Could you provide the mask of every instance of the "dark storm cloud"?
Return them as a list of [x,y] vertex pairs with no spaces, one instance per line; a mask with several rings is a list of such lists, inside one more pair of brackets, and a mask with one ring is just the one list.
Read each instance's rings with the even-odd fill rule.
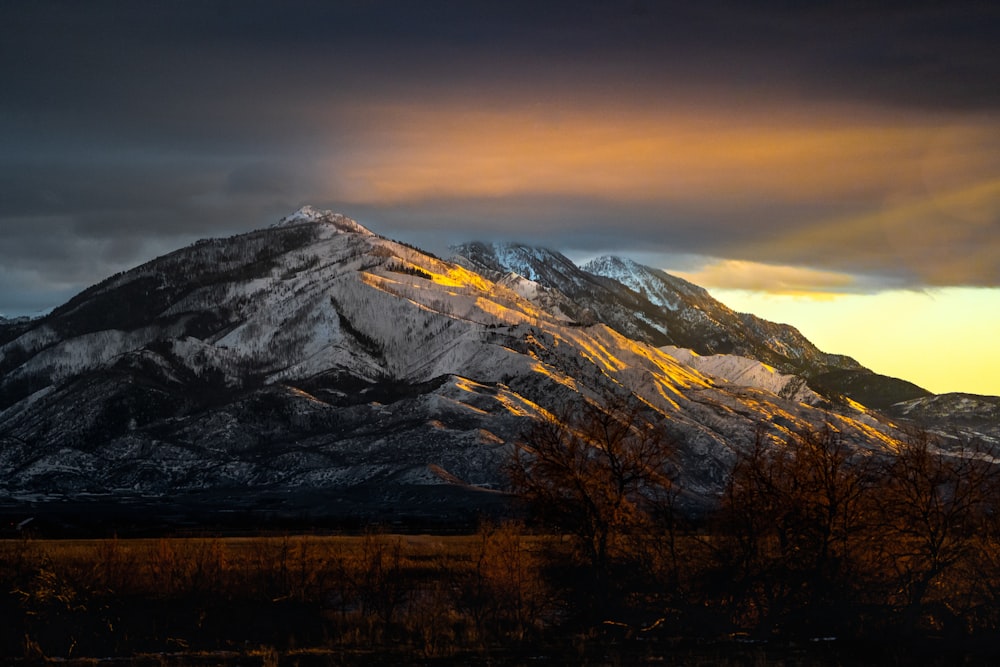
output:
[[[1000,26],[1000,7],[987,3],[657,3],[613,2],[23,2],[6,8],[2,27],[5,83],[21,109],[47,110],[64,117],[81,113],[140,122],[136,112],[149,113],[152,120],[168,125],[178,116],[212,116],[251,104],[272,120],[287,118],[277,112],[283,103],[292,107],[300,100],[280,98],[283,92],[310,95],[392,94],[495,82],[544,91],[563,82],[574,88],[589,81],[624,90],[634,87],[662,96],[661,84],[678,81],[708,86],[792,87],[803,92],[938,107],[997,108],[1000,93],[994,83],[1000,76],[995,41]],[[247,113],[231,118],[237,127],[246,122],[256,131],[266,124],[258,113]],[[72,105],[75,114],[60,114],[62,105]]]
[[[859,104],[907,119],[912,114],[974,114],[994,130],[1000,103],[1000,60],[996,53],[1000,6],[984,2],[822,3],[721,1],[686,3],[601,0],[541,2],[220,1],[40,1],[3,3],[0,19],[0,312],[17,313],[36,295],[33,307],[50,307],[72,284],[78,287],[193,239],[265,225],[305,202],[334,206],[387,233],[435,242],[479,236],[514,237],[587,252],[656,246],[680,251],[876,270],[882,261],[876,241],[897,234],[898,223],[881,219],[878,233],[867,232],[859,209],[887,198],[884,192],[816,197],[809,202],[705,196],[702,204],[669,195],[655,202],[576,190],[487,192],[465,191],[418,192],[402,199],[353,196],[352,187],[376,183],[386,170],[420,160],[420,132],[443,131],[466,110],[537,110],[540,121],[561,128],[562,118],[585,108],[597,110],[571,127],[583,133],[588,123],[615,123],[614,108],[719,107],[738,124],[748,108]],[[962,277],[966,282],[993,284],[996,272],[985,253],[994,246],[997,221],[975,217],[952,242],[979,248],[979,272]],[[428,119],[425,126],[384,127],[368,111],[415,107],[457,111]],[[851,233],[828,235],[820,252],[805,222],[828,219]],[[906,247],[910,260],[920,262],[925,249]],[[991,164],[981,178],[998,177]],[[383,162],[367,164],[381,149]],[[925,206],[926,225],[936,224]]]
[[251,194],[275,196],[289,196],[294,189],[295,175],[273,164],[267,163],[255,163],[241,166],[230,172],[227,177],[227,192],[234,194]]

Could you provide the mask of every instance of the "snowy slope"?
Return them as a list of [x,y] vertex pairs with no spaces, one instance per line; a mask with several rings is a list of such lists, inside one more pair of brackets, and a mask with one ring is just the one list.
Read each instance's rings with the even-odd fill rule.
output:
[[671,344],[696,350],[699,354],[710,355],[726,353],[752,358],[773,366],[784,372],[809,377],[832,370],[864,370],[862,366],[848,357],[821,352],[792,326],[769,322],[748,314],[736,313],[715,299],[704,289],[663,271],[642,265],[628,259],[606,256],[591,261],[583,268],[589,272],[611,278],[626,286],[664,311],[671,334]]
[[691,302],[715,305],[706,290],[681,279],[661,271],[657,271],[639,264],[631,259],[612,256],[602,256],[584,265],[583,269],[591,273],[614,279],[650,300],[655,305],[674,311],[681,309]]
[[734,355],[718,355],[702,356],[689,349],[678,348],[674,346],[664,346],[659,349],[686,365],[705,375],[724,380],[735,385],[758,388],[772,393],[783,398],[816,406],[829,405],[828,401],[808,387],[803,377],[781,373],[774,368],[756,360]]
[[848,357],[821,352],[793,327],[764,321],[751,315],[736,313],[715,299],[704,289],[660,270],[644,266],[628,259],[606,256],[593,260],[581,268],[559,253],[514,243],[468,243],[453,247],[455,261],[494,279],[513,276],[537,285],[537,297],[525,294],[547,310],[564,314],[568,319],[585,325],[601,322],[628,337],[658,346],[668,344],[691,349],[703,355],[730,354],[752,358],[775,367],[785,373],[811,377],[835,371],[866,371],[861,365]]

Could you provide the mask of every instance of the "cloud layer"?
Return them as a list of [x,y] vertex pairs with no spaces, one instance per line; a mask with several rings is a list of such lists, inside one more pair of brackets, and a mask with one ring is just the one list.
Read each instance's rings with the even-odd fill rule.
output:
[[261,227],[306,202],[341,210],[386,234],[434,247],[475,237],[514,238],[576,252],[701,256],[720,281],[745,263],[786,268],[756,272],[760,289],[779,289],[792,273],[817,290],[1000,284],[1000,62],[994,55],[1000,32],[1000,8],[977,2],[856,3],[821,9],[780,3],[508,2],[201,2],[135,3],[113,0],[79,3],[39,0],[0,7],[0,314],[49,308],[92,281],[196,238]]

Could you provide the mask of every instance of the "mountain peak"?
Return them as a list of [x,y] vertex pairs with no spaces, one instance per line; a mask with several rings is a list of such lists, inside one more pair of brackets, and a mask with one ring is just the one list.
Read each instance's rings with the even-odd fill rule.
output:
[[603,255],[590,261],[584,266],[585,270],[591,271],[591,268],[609,267],[622,268],[634,271],[644,268],[643,266],[631,259],[612,255]]
[[670,298],[665,301],[652,299],[657,305],[674,310],[678,307],[674,299],[678,293],[699,301],[712,299],[705,289],[664,271],[641,264],[631,259],[608,255],[604,255],[590,261],[582,267],[585,271],[616,280],[639,293],[644,294],[649,298],[651,292],[655,294],[658,290],[649,285],[664,282],[670,286]]
[[317,209],[310,205],[304,205],[293,213],[280,219],[274,226],[276,227],[324,223],[332,226],[341,232],[354,233],[370,236],[376,235],[356,221],[339,213],[328,210]]
[[454,253],[453,260],[462,263],[471,262],[473,266],[499,274],[514,273],[532,281],[538,281],[554,270],[563,273],[570,271],[577,271],[577,267],[562,254],[545,248],[536,247],[514,242],[501,241],[492,243],[474,242],[451,246],[450,250]]

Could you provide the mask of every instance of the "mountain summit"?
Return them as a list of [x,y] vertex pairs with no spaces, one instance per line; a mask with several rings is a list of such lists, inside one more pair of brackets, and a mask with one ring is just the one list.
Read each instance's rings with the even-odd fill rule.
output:
[[[806,384],[834,373],[875,376],[849,358],[822,353],[790,327],[734,313],[695,285],[629,261],[605,257],[581,269],[558,253],[516,244],[469,244],[457,247],[450,262],[375,234],[346,216],[305,207],[271,227],[224,239],[204,240],[102,281],[38,320],[0,322],[0,498],[174,498],[173,502],[342,515],[449,517],[504,503],[502,465],[531,420],[560,412],[581,400],[636,399],[676,445],[688,503],[710,503],[721,490],[736,453],[751,445],[761,428],[777,446],[794,430],[830,424],[857,447],[878,448],[892,444],[895,430],[890,420],[828,389],[822,396]],[[723,352],[730,361],[704,361]],[[909,400],[927,395],[916,387]]]
[[306,224],[326,223],[343,232],[374,236],[375,234],[356,221],[341,214],[326,210],[319,210],[309,205],[305,205],[295,212],[280,219],[273,227]]

